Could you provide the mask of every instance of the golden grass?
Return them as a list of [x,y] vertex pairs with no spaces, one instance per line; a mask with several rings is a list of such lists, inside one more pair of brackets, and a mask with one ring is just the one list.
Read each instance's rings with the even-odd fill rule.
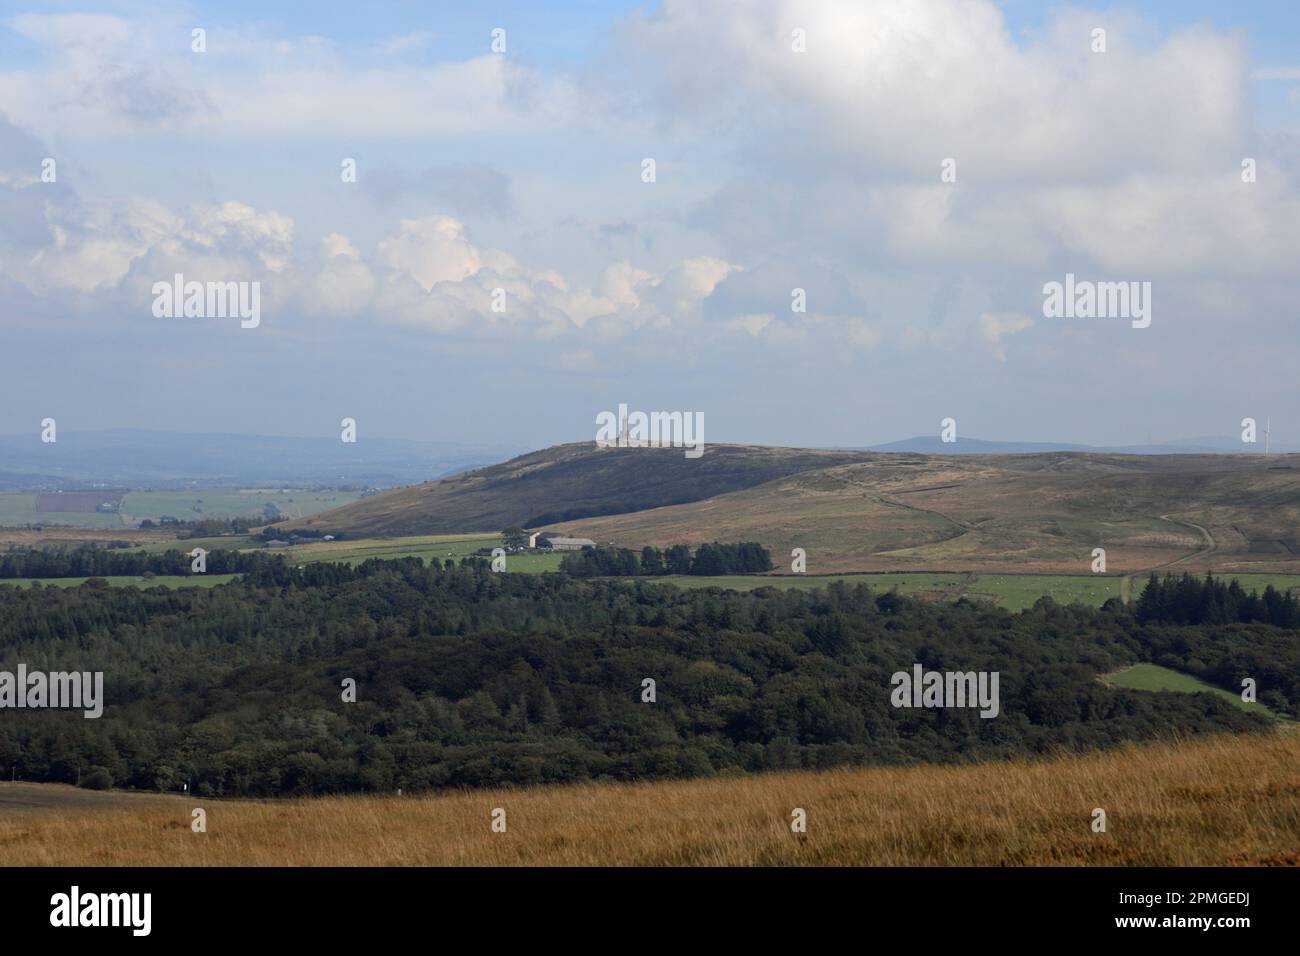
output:
[[[650,784],[605,784],[399,797],[358,796],[286,801],[196,801],[191,798],[109,795],[101,808],[72,805],[0,816],[0,860],[9,865],[1207,865],[1300,865],[1300,733],[1281,732],[1265,737],[1220,736],[1175,744],[1148,745],[1039,762],[791,773]],[[196,805],[207,809],[207,833],[191,833],[189,810]],[[807,833],[795,835],[788,824],[796,806],[807,811]],[[496,806],[506,810],[507,833],[492,833],[489,819]],[[1091,832],[1093,808],[1107,810],[1108,833]]]
[[[750,539],[766,545],[778,565],[788,569],[791,548],[806,549],[809,572],[894,571],[959,571],[1088,574],[1094,546],[1104,545],[1111,572],[1136,573],[1178,560],[1177,570],[1196,573],[1230,567],[1236,572],[1299,573],[1300,564],[1277,530],[1300,523],[1300,502],[1293,490],[1299,455],[1272,470],[1245,456],[1048,456],[880,456],[868,461],[802,472],[704,500],[646,510],[556,523],[550,529],[630,548]],[[1215,549],[1207,552],[1204,537],[1189,521],[1209,529]]]

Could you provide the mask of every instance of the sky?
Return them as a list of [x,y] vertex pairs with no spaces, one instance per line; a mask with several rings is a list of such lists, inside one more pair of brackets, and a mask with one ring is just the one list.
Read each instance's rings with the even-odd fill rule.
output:
[[[0,433],[38,433],[45,417],[69,432],[120,428],[310,436],[339,433],[342,418],[356,419],[358,436],[542,446],[595,438],[597,414],[619,408],[703,413],[707,441],[857,447],[938,431],[946,417],[968,438],[1118,445],[1239,434],[1244,417],[1270,422],[1277,443],[1300,444],[1300,326],[1300,14],[1295,3],[1179,1],[1097,7],[990,0],[696,0],[655,3],[0,3]],[[1067,318],[1046,314],[1044,287],[1067,278],[1149,290],[1149,325],[1125,314]],[[166,314],[157,290],[179,273],[192,282],[257,284],[259,321]]]

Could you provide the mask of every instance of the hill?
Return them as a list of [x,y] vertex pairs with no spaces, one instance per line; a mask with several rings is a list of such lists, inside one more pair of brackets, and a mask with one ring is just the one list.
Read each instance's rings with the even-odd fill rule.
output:
[[[955,767],[884,768],[766,774],[748,777],[658,783],[557,786],[419,796],[355,796],[269,802],[225,801],[115,793],[92,794],[62,786],[0,783],[0,806],[21,805],[21,812],[0,819],[0,835],[9,865],[63,866],[566,865],[591,866],[920,865],[924,866],[1083,865],[1119,866],[1300,865],[1300,734],[1282,732],[1265,737],[1220,736],[1177,744],[1133,745],[1100,754]],[[197,804],[208,810],[208,833],[190,832],[190,810]],[[794,807],[807,811],[807,832],[796,836],[788,826]],[[506,811],[507,833],[490,832],[490,813],[498,806]],[[1107,812],[1107,832],[1091,832],[1092,811],[1099,806]]]
[[700,459],[686,459],[681,449],[598,449],[590,442],[556,446],[473,471],[384,493],[342,508],[279,526],[285,529],[308,528],[359,535],[413,535],[500,530],[514,524],[531,527],[593,516],[628,513],[695,501],[752,487],[796,473],[872,459],[871,453],[738,445],[711,445]]
[[809,573],[904,570],[1090,573],[1093,548],[1106,548],[1108,573],[1134,573],[1157,567],[1230,573],[1300,571],[1300,456],[1261,457],[1201,455],[1139,456],[1060,452],[1029,455],[960,455],[872,454],[869,460],[795,474],[765,484],[692,503],[629,514],[555,523],[554,529],[626,547],[746,540],[763,542],[786,570],[793,547],[807,551]]
[[512,524],[554,530],[630,548],[745,540],[760,541],[788,568],[791,549],[805,549],[810,573],[901,570],[1090,573],[1093,548],[1106,548],[1108,573],[1132,574],[1160,567],[1233,573],[1295,573],[1300,563],[1300,455],[1129,455],[1086,452],[939,455],[718,445],[695,461],[672,449],[599,449],[584,443],[558,446],[482,469],[385,493],[280,526],[286,529],[309,528],[358,537],[497,531]]

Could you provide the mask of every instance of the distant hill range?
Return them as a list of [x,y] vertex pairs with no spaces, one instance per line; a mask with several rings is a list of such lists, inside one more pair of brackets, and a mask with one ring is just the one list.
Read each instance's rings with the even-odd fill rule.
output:
[[[912,452],[926,454],[1026,454],[1064,451],[1144,455],[1193,454],[1224,454],[1239,453],[1260,455],[1264,450],[1264,436],[1260,434],[1258,444],[1248,445],[1233,437],[1204,437],[1153,444],[1121,446],[1094,446],[1070,443],[993,441],[959,437],[953,442],[944,442],[937,436],[919,436],[889,443],[848,450],[865,450],[887,452]],[[1297,449],[1272,443],[1271,453],[1289,453]]]
[[423,481],[501,460],[523,449],[506,445],[479,445],[366,438],[354,443],[344,443],[337,437],[284,437],[121,430],[98,432],[59,432],[56,443],[43,444],[35,430],[30,434],[0,436],[0,490],[44,491],[97,486],[148,487],[162,489],[183,487],[341,485],[383,488]]
[[965,442],[964,454],[929,454],[906,450],[823,450],[711,444],[700,459],[686,459],[680,449],[595,448],[592,442],[556,446],[484,468],[383,493],[276,527],[379,537],[467,532],[497,532],[511,525],[552,530],[626,548],[750,540],[765,544],[787,571],[792,548],[805,549],[810,573],[905,570],[1090,573],[1094,547],[1107,549],[1107,573],[1147,571],[1300,572],[1300,455],[1196,454],[1139,455],[1070,450],[988,452],[1005,444]]

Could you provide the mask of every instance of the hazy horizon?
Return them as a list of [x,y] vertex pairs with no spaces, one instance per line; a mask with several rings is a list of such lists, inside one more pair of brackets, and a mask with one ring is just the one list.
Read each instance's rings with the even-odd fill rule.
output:
[[[1074,446],[1084,450],[1097,450],[1223,444],[1223,453],[1264,454],[1264,426],[1260,424],[1258,448],[1243,444],[1233,434],[1173,436],[1137,442],[1080,442],[1068,438],[1041,440],[1002,436],[958,435],[951,444],[969,443],[973,444],[1043,446]],[[322,434],[279,434],[263,431],[198,431],[179,429],[144,429],[125,427],[84,430],[58,430],[59,437],[148,436],[174,435],[178,438],[213,438],[282,440],[292,442],[337,441],[337,428]],[[535,445],[500,442],[415,438],[403,435],[366,435],[367,440],[388,444],[439,445],[500,450],[516,449],[515,453],[521,454],[561,445],[594,443],[590,437],[580,436],[563,437],[553,442]],[[753,441],[707,435],[705,445],[750,445],[831,449],[867,450],[919,441],[934,441],[941,451],[949,447],[940,437],[937,428],[934,433],[899,436],[882,441],[832,444],[811,444],[799,442]],[[0,432],[0,441],[7,442],[40,444],[38,430],[25,432]],[[1290,446],[1273,439],[1271,446],[1274,453],[1289,453]]]

